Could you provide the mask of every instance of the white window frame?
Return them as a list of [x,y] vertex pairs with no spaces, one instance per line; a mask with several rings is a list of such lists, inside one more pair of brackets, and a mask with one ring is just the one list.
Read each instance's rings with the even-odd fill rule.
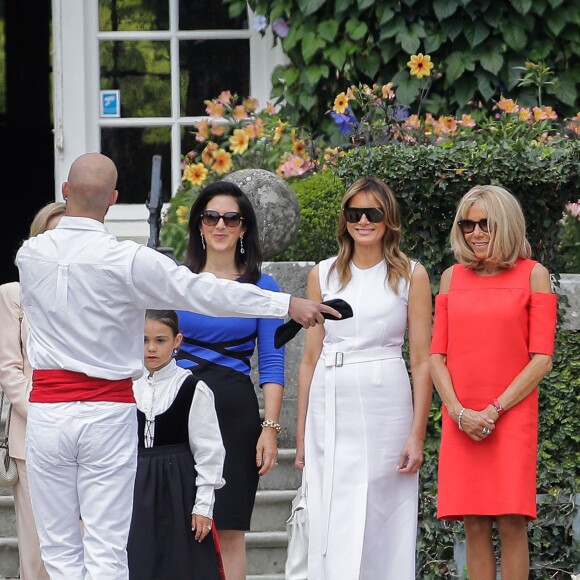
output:
[[[183,126],[191,126],[202,117],[180,117],[179,64],[179,41],[195,39],[250,39],[250,94],[263,106],[268,102],[271,89],[271,74],[274,68],[286,60],[279,44],[273,48],[273,36],[269,30],[264,37],[252,28],[248,30],[177,31],[179,0],[169,0],[170,25],[168,31],[122,32],[98,32],[98,0],[53,0],[53,101],[56,199],[62,199],[60,188],[74,159],[82,153],[100,150],[100,132],[103,127],[120,127],[163,126],[171,128],[171,192],[176,193],[181,177],[181,130]],[[99,42],[106,40],[168,40],[171,48],[171,117],[130,118],[100,118]],[[117,204],[109,209],[107,216],[107,228],[120,238],[136,239],[142,242],[149,236],[148,212],[144,204]],[[252,15],[249,10],[248,22],[252,23]],[[228,88],[224,80],[224,90]],[[150,171],[150,164],[145,169]]]

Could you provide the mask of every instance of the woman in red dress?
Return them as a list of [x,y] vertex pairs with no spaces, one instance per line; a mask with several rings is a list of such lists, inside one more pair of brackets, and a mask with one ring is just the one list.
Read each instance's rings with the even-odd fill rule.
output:
[[501,575],[505,580],[527,580],[530,571],[526,521],[536,518],[536,472],[538,428],[538,384],[551,369],[556,325],[557,295],[552,293],[549,272],[539,263],[530,259],[531,249],[526,237],[524,215],[516,198],[502,187],[488,185],[474,187],[460,200],[451,232],[451,247],[458,263],[443,272],[436,302],[430,365],[433,381],[443,402],[442,425],[438,480],[438,519],[463,520],[466,537],[467,565],[470,580],[496,580],[496,563],[492,539],[492,526],[495,521],[501,543]]

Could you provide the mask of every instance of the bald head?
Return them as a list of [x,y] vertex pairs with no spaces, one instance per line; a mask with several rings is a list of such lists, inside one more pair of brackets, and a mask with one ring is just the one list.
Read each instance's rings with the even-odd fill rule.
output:
[[116,188],[117,176],[117,170],[113,161],[107,156],[95,152],[82,155],[75,160],[71,166],[68,176],[68,180],[63,184],[63,196],[67,203],[67,215],[90,217],[103,221],[109,206],[115,203],[117,196]]

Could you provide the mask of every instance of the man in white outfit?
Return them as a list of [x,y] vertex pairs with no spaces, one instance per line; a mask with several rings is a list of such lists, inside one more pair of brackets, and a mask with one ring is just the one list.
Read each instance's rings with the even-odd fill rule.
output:
[[[76,159],[61,190],[68,207],[57,228],[24,242],[16,257],[22,288],[22,303],[30,326],[28,353],[34,372],[26,436],[26,448],[32,505],[44,562],[51,580],[124,580],[128,578],[126,546],[131,517],[137,450],[137,426],[132,381],[142,375],[144,316],[146,308],[191,310],[213,316],[282,317],[288,315],[306,328],[324,322],[323,312],[341,316],[328,306],[282,293],[263,291],[256,286],[216,278],[210,274],[194,274],[153,249],[128,241],[120,242],[106,231],[104,220],[107,209],[117,201],[117,170],[111,159],[99,153],[87,153]],[[80,531],[79,518],[83,521],[84,534]]]

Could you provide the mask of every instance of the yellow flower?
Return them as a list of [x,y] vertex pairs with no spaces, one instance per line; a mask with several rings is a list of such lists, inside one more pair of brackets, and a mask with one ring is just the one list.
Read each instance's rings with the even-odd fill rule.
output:
[[213,156],[214,152],[218,150],[219,146],[213,142],[209,142],[206,146],[202,152],[201,157],[202,161],[207,167],[211,167],[213,160]]
[[264,136],[264,122],[262,118],[257,118],[254,122],[249,124],[246,128],[250,133],[250,138],[258,138]]
[[207,119],[203,119],[203,120],[193,125],[198,130],[195,137],[196,141],[202,142],[208,139],[209,135],[209,130],[210,128]]
[[421,126],[421,122],[417,114],[411,114],[406,120],[404,124],[407,128],[408,127],[415,129],[419,129]]
[[249,136],[246,130],[240,129],[235,129],[232,136],[229,139],[230,147],[231,151],[235,154],[243,154],[247,150],[249,143]]
[[230,105],[232,100],[232,95],[231,91],[227,90],[228,91],[222,91],[218,97],[217,97],[216,101],[224,105]]
[[256,110],[257,110],[259,106],[259,102],[256,98],[248,97],[243,101],[243,105],[247,112],[252,112]]
[[410,74],[420,79],[424,76],[430,76],[433,65],[430,55],[424,55],[420,52],[419,54],[411,56],[407,64],[410,69]]
[[285,129],[288,125],[288,123],[282,122],[279,118],[277,121],[277,125],[274,132],[273,138],[272,140],[274,145],[276,145],[279,141],[280,140]]
[[241,121],[248,118],[248,114],[246,110],[243,105],[237,105],[234,109],[232,113],[232,118],[236,121]]
[[211,134],[215,136],[220,137],[224,135],[226,130],[226,126],[222,123],[217,123],[212,125],[211,126]]
[[476,125],[475,121],[470,114],[463,114],[459,123],[462,127],[473,127]]
[[188,215],[189,211],[187,207],[185,206],[179,206],[176,210],[176,214],[177,222],[180,224],[187,224],[188,222]]
[[441,116],[438,120],[438,125],[443,133],[447,133],[451,132],[452,133],[456,132],[457,128],[457,123],[455,118],[451,116]]
[[216,174],[221,175],[228,173],[231,169],[232,165],[232,161],[231,154],[223,149],[219,148],[213,155],[214,161],[212,168]]
[[208,175],[208,171],[206,167],[201,163],[197,163],[195,164],[187,164],[183,172],[182,180],[187,180],[196,186],[202,185]]
[[511,99],[507,99],[502,96],[498,103],[498,108],[508,113],[517,113],[519,110],[519,106]]
[[216,100],[206,100],[203,102],[207,105],[206,108],[206,112],[210,117],[217,118],[222,118],[225,110],[224,104]]
[[346,110],[348,106],[348,99],[345,93],[341,92],[335,99],[334,104],[333,111],[339,114],[343,114]]
[[304,140],[300,139],[297,139],[293,141],[292,151],[295,155],[304,156],[306,153],[306,148]]

